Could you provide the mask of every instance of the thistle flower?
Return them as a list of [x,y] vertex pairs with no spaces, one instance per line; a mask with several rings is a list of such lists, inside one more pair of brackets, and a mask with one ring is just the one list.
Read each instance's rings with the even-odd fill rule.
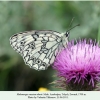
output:
[[57,76],[60,78],[56,81],[55,80],[56,85],[61,88],[62,87],[63,89],[63,87],[67,90],[75,90],[75,91],[79,90],[83,91],[84,90],[93,90],[97,88],[97,83],[99,83],[100,81],[100,48],[98,44],[96,41],[92,41],[91,39],[88,41],[80,39],[78,42],[77,40],[75,45],[75,41],[72,41],[68,43],[67,47],[62,50],[57,56],[54,62],[53,67],[57,72]]

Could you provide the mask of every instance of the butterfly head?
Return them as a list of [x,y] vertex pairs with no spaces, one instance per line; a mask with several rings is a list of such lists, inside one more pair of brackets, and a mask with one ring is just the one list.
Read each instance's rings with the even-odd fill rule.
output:
[[65,34],[66,37],[69,37],[69,33],[71,32],[67,31]]

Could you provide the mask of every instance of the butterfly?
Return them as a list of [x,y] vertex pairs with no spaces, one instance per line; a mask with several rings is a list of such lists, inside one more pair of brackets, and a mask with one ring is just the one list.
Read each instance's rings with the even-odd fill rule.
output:
[[10,43],[13,49],[17,52],[23,57],[25,64],[31,66],[29,67],[39,71],[40,70],[46,70],[54,61],[57,55],[61,50],[62,48],[66,47],[68,43],[69,31],[68,31],[64,33],[60,33],[55,31],[49,30],[31,30],[33,31],[29,31],[21,32],[10,37]]

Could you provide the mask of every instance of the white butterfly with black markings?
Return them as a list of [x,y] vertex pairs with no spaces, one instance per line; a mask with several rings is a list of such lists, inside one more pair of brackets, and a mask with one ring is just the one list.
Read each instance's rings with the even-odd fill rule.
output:
[[13,49],[19,53],[23,57],[25,64],[31,66],[29,67],[37,70],[44,70],[48,68],[48,66],[49,66],[54,62],[55,58],[61,49],[62,48],[66,47],[68,42],[68,39],[69,31],[60,34],[59,32],[53,31],[49,30],[51,31],[41,30],[42,31],[36,30],[32,30],[34,31],[29,31],[23,32],[13,35],[10,39],[10,43]]

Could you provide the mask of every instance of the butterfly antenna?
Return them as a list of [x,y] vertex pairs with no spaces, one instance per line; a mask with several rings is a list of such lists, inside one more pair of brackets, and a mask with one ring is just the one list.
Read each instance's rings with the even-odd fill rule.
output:
[[69,25],[69,29],[70,27],[71,26],[73,21],[75,17],[73,17]]
[[67,30],[67,32],[76,27],[76,26],[80,26],[80,24],[78,24],[76,25],[71,28]]

